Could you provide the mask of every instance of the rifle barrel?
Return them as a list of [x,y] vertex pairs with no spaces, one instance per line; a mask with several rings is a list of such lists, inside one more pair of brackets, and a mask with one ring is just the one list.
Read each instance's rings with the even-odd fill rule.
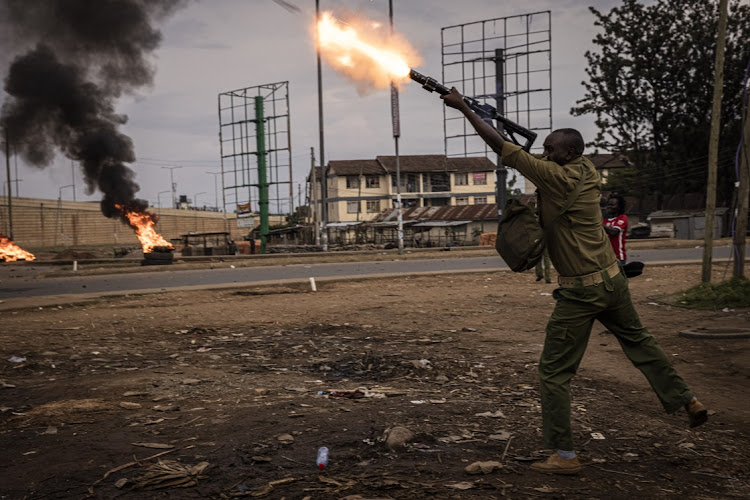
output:
[[[498,125],[502,127],[502,133],[507,134],[512,142],[523,147],[528,153],[537,136],[536,132],[534,132],[511,121],[499,114],[496,108],[487,103],[483,104],[476,100],[470,97],[464,96],[464,100],[474,112],[486,119],[493,119],[497,121]],[[411,69],[409,75],[411,79],[422,85],[424,89],[430,92],[436,92],[441,95],[446,95],[451,93],[451,89],[434,79]],[[515,136],[520,135],[525,140],[524,144],[515,137]]]

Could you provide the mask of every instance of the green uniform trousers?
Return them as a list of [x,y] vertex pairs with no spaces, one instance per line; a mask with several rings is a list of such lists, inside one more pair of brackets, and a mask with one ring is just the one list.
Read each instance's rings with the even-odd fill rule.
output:
[[626,277],[621,272],[612,278],[603,270],[604,282],[593,286],[578,285],[574,288],[557,288],[554,293],[556,306],[546,328],[546,337],[539,366],[544,440],[549,449],[574,450],[570,421],[570,403],[569,384],[576,372],[585,352],[594,320],[599,320],[617,339],[627,357],[646,377],[667,412],[672,413],[689,402],[693,397],[682,378],[675,371],[666,355],[652,336],[641,324],[631,298]]
[[535,267],[535,272],[538,279],[544,278],[547,283],[551,282],[550,273],[551,267],[551,263],[550,259],[549,254],[546,247],[543,252],[542,258],[538,261]]

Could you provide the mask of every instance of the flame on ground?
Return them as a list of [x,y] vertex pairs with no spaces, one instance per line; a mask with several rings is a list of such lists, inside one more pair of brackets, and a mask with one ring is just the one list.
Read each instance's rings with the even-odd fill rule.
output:
[[154,214],[146,211],[142,212],[138,212],[126,209],[121,205],[114,206],[123,213],[128,220],[131,227],[133,227],[140,242],[144,253],[149,253],[153,251],[154,247],[161,246],[171,248],[175,247],[153,229],[158,217]]
[[372,88],[388,88],[392,80],[396,85],[409,81],[409,74],[411,66],[418,66],[421,61],[417,53],[406,40],[397,35],[390,33],[388,28],[369,21],[358,19],[350,19],[345,23],[334,18],[331,12],[322,13],[317,25],[318,45],[322,57],[335,69],[345,74],[357,83],[358,89],[361,94]]
[[13,262],[19,260],[33,261],[37,258],[32,253],[22,249],[18,246],[10,239],[0,234],[0,261]]

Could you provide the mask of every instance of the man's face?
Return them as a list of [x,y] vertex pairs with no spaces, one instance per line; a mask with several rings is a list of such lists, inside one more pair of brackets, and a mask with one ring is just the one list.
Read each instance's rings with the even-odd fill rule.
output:
[[618,200],[614,198],[612,198],[608,200],[606,207],[607,215],[610,217],[614,217],[618,215],[619,215],[619,211]]
[[548,135],[543,144],[544,149],[543,154],[545,156],[550,160],[562,166],[569,162],[572,158],[572,155],[569,149],[565,147],[562,135],[558,133],[553,133]]

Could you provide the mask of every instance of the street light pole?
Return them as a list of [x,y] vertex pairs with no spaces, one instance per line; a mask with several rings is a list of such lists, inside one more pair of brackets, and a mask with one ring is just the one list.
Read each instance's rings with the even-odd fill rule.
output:
[[221,175],[221,172],[206,172],[207,174],[212,175],[214,176],[215,194],[215,204],[217,211],[219,211],[218,198],[218,180],[217,176]]
[[[399,100],[398,90],[392,80],[391,82],[391,106],[393,133],[395,148],[396,181],[397,207],[397,231],[398,253],[400,256],[404,251],[403,224],[401,190],[400,162],[399,151],[400,123]],[[393,5],[392,0],[389,0],[389,15],[391,34],[392,36],[394,31],[393,18]]]
[[9,238],[13,241],[13,225],[12,202],[12,189],[11,185],[10,162],[10,154],[9,135],[7,127],[5,130],[5,142],[6,168],[8,187],[7,189],[8,193],[7,199],[8,213],[9,228],[8,233]]
[[71,167],[72,181],[73,195],[73,199],[74,203],[76,201],[75,182],[75,172],[74,163],[72,159],[71,162]]
[[193,198],[194,209],[197,210],[198,205],[197,200],[199,195],[206,194],[206,192],[198,192],[200,193],[196,193]]
[[[318,29],[316,24],[316,40],[317,64],[318,100],[319,118],[319,146],[321,177],[321,242],[323,251],[328,251],[328,231],[327,227],[328,219],[328,202],[326,166],[325,160],[324,137],[323,103],[322,90],[322,73],[320,47],[318,41]],[[319,0],[316,0],[316,23],[320,21],[319,4]]]
[[202,194],[206,194],[206,192],[199,192],[194,195],[193,200],[194,209],[196,213],[195,214],[196,228],[196,232],[200,232],[198,230],[198,206],[197,199],[198,201],[198,196]]
[[160,198],[162,194],[171,193],[170,189],[165,191],[162,191],[157,194],[157,199],[158,207],[161,208],[162,208],[162,204],[161,203]]
[[68,188],[74,188],[74,185],[70,184],[72,185],[66,185],[59,188],[59,193],[58,200],[60,201],[62,200],[61,195],[63,189]]
[[171,190],[172,194],[172,208],[176,208],[177,205],[175,195],[175,185],[173,177],[173,171],[174,169],[183,168],[180,166],[164,166],[160,168],[171,170],[170,171]]
[[162,207],[160,199],[161,195],[166,194],[172,192],[168,190],[166,191],[162,191],[157,194],[158,215],[158,217],[157,221],[160,225],[160,230],[161,228],[161,209]]

